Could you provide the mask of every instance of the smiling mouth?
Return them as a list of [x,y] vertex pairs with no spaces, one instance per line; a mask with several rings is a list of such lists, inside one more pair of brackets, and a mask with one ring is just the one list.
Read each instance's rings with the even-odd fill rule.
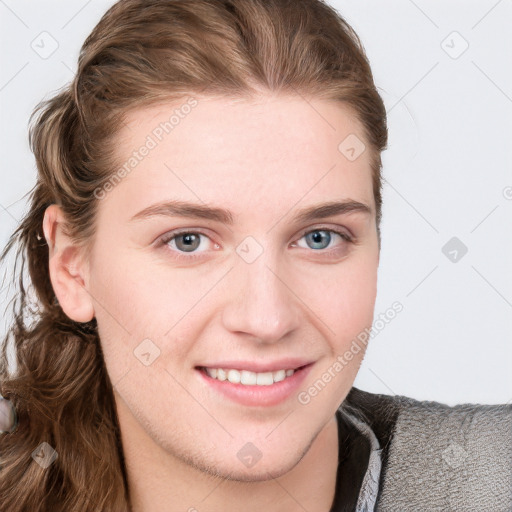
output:
[[231,368],[212,368],[199,366],[195,368],[203,372],[211,378],[222,382],[226,381],[233,384],[240,384],[246,386],[269,386],[287,379],[292,376],[297,372],[310,365],[309,364],[296,368],[285,368],[274,371],[262,372],[255,372],[247,370],[242,370]]

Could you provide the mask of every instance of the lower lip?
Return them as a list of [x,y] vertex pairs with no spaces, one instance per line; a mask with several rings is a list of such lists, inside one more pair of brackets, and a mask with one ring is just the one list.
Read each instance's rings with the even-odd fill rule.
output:
[[312,363],[296,370],[292,376],[286,378],[282,381],[266,386],[235,384],[228,381],[220,381],[209,376],[204,370],[196,369],[207,384],[220,393],[237,403],[247,406],[274,406],[288,399],[300,386],[308,374],[313,364]]

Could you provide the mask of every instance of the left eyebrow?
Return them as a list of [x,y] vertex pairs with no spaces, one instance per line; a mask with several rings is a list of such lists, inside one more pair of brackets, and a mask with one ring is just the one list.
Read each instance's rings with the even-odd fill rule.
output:
[[298,211],[294,217],[294,221],[298,223],[307,222],[328,217],[356,212],[371,216],[373,212],[372,208],[367,204],[357,201],[349,200],[347,201],[334,201],[311,206]]
[[[158,203],[147,207],[130,218],[130,221],[139,220],[155,216],[173,216],[189,218],[197,218],[216,221],[225,224],[232,225],[234,221],[234,216],[232,212],[223,208],[210,206],[203,204],[174,200]],[[371,207],[364,203],[352,200],[344,201],[333,201],[310,206],[300,210],[293,216],[293,221],[297,223],[301,223],[329,217],[337,215],[343,215],[356,212],[362,213],[366,215],[372,215],[373,211]]]

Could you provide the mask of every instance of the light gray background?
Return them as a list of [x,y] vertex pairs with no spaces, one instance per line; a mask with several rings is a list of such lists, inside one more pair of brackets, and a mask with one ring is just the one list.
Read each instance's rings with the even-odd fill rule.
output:
[[[512,143],[512,2],[506,0],[454,1],[417,0],[371,1],[329,1],[346,18],[362,39],[388,111],[390,144],[384,155],[384,201],[382,231],[383,241],[375,318],[399,300],[405,309],[373,338],[355,385],[369,391],[442,401],[451,404],[463,402],[504,403],[512,400],[512,268]],[[113,1],[97,0],[40,1],[0,0],[1,65],[0,70],[0,247],[4,246],[27,206],[22,196],[35,184],[35,164],[27,143],[27,120],[37,101],[48,97],[72,79],[80,45]],[[464,256],[459,249],[447,257],[441,249],[454,236],[469,249]]]

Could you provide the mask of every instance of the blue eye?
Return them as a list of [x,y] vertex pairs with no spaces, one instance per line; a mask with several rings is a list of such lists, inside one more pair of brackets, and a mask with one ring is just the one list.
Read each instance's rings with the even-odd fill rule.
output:
[[347,242],[351,242],[352,238],[348,235],[344,233],[329,229],[320,229],[320,228],[303,234],[302,238],[305,238],[307,244],[307,248],[310,248],[316,250],[322,250],[328,248],[331,241],[337,236]]
[[319,230],[311,232],[305,235],[307,242],[310,242],[315,246],[310,248],[319,249],[324,249],[328,247],[332,238],[330,232],[325,230]]

